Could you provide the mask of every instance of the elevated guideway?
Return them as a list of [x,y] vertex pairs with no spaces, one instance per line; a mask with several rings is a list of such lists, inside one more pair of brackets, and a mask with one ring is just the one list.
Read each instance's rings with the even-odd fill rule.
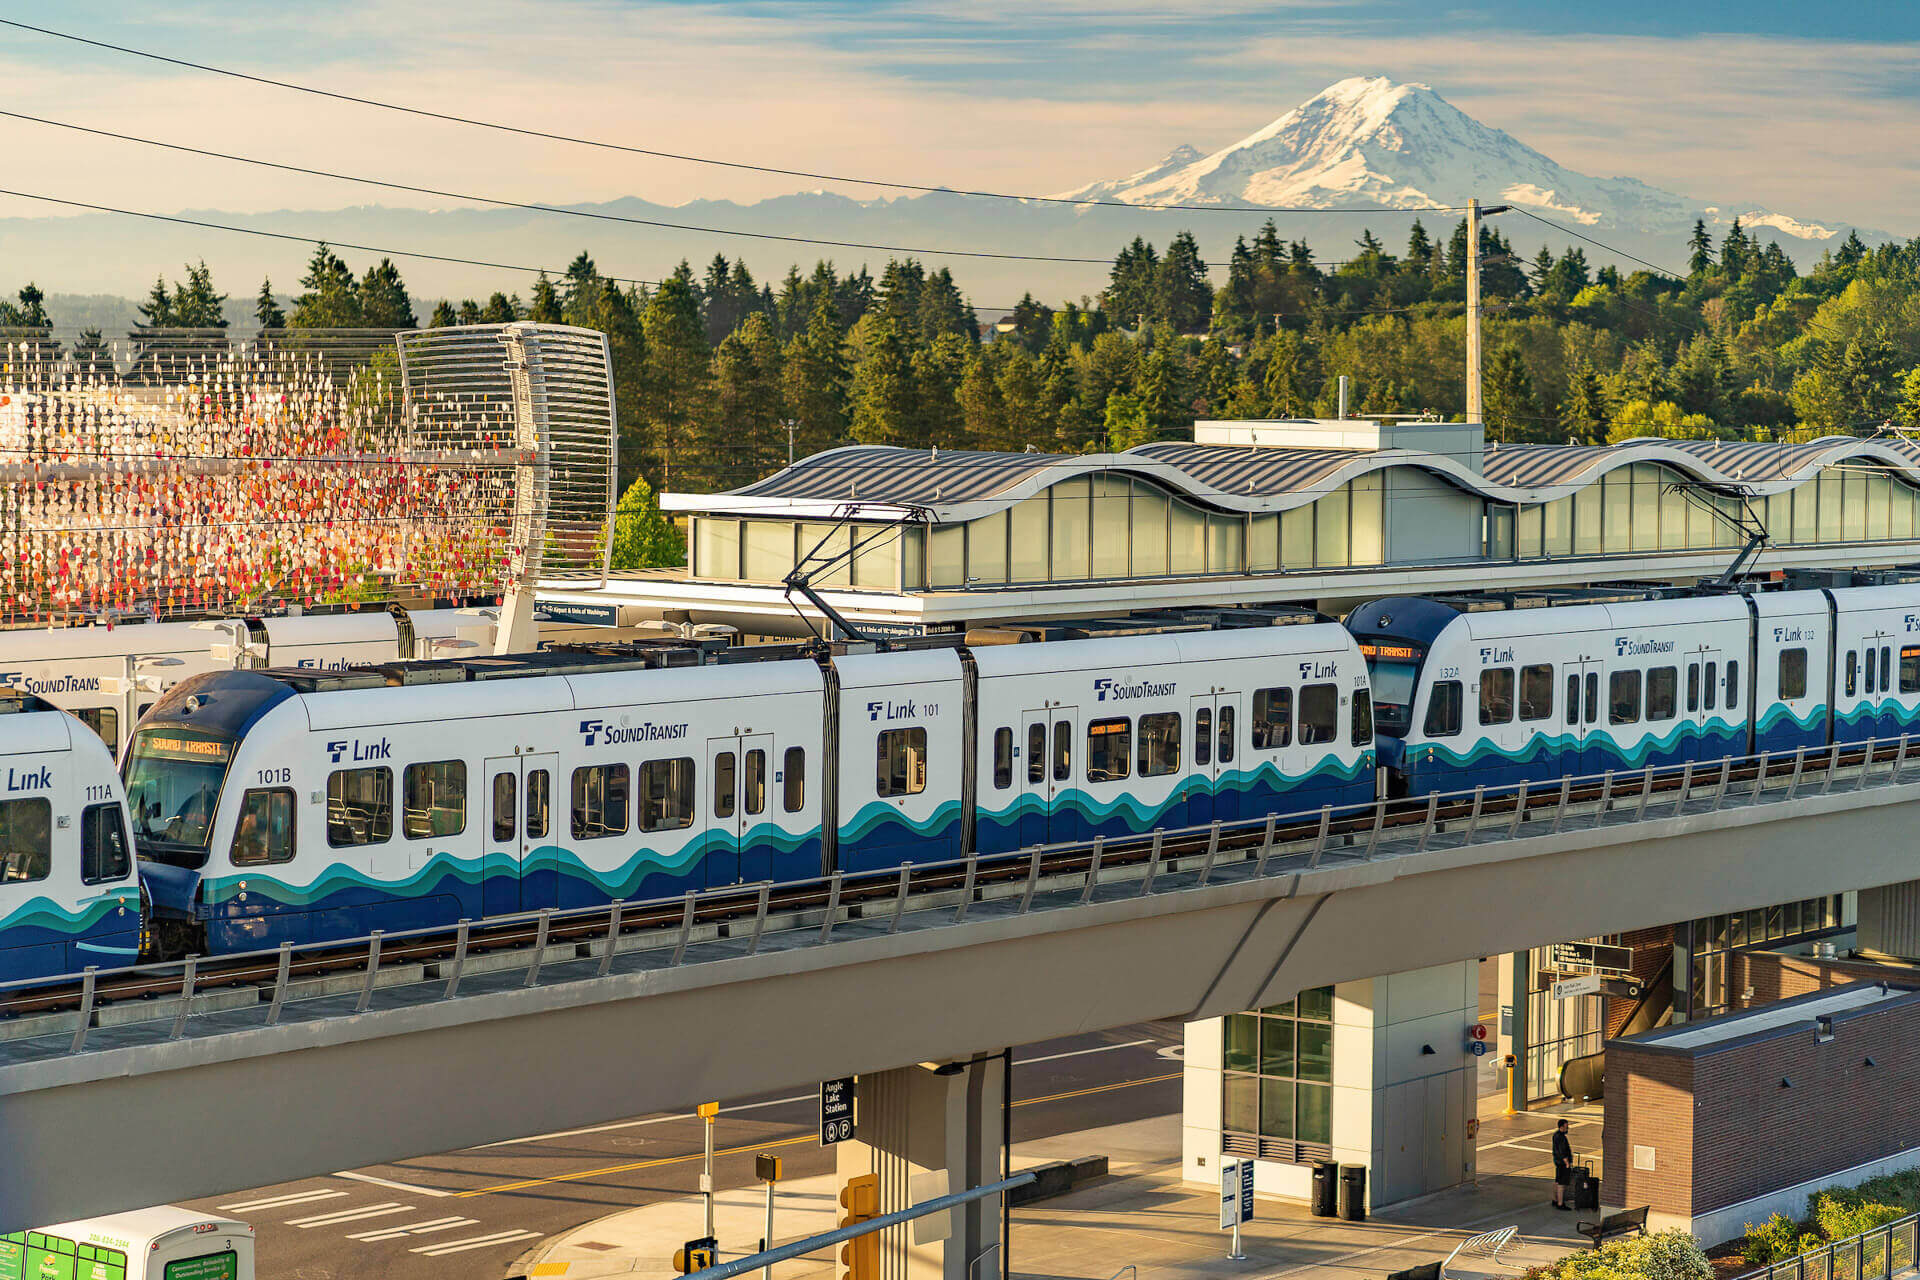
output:
[[99,1003],[119,977],[98,977],[93,1006],[44,1014],[43,1033],[0,1043],[0,1230],[174,1199],[197,1197],[548,1130],[1159,1018],[1202,1018],[1273,1003],[1304,988],[1745,907],[1915,879],[1911,832],[1920,814],[1920,762],[1901,744],[1838,763],[1787,759],[1676,776],[1597,779],[1528,798],[1455,796],[1401,814],[1309,815],[1238,842],[1209,828],[1133,849],[1062,849],[803,887],[749,886],[654,906],[628,906],[610,956],[608,913],[524,921],[545,945],[423,953],[388,937],[380,964],[314,977],[294,954],[263,957],[254,986],[210,977],[183,1011],[179,969],[144,971],[151,998]]

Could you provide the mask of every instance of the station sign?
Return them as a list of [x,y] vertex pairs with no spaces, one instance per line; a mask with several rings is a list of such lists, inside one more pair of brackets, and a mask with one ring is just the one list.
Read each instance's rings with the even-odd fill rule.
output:
[[850,1076],[823,1081],[820,1087],[820,1142],[824,1147],[852,1139],[855,1134],[855,1077]]
[[1225,1160],[1221,1166],[1220,1228],[1225,1231],[1253,1219],[1255,1161],[1251,1159]]
[[1591,973],[1555,982],[1552,988],[1553,998],[1562,999],[1600,994],[1603,980],[1598,973]]
[[1548,964],[1559,971],[1578,973],[1608,973],[1625,974],[1631,970],[1633,955],[1631,948],[1608,944],[1588,942],[1565,942],[1553,944],[1548,950]]

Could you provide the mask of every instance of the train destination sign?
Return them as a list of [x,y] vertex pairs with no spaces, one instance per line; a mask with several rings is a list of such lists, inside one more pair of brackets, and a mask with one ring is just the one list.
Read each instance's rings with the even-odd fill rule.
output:
[[844,1077],[821,1082],[820,1090],[820,1141],[823,1146],[836,1144],[853,1138],[855,1131],[855,1077]]

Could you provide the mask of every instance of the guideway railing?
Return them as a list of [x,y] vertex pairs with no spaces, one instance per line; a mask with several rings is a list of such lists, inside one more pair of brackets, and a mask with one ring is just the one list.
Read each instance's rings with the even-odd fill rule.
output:
[[1739,1280],[1889,1280],[1916,1267],[1917,1239],[1920,1235],[1920,1213],[1909,1214],[1881,1226],[1743,1274]]
[[[0,983],[0,1065],[460,999],[468,996],[659,970],[966,923],[1202,888],[1423,853],[1920,782],[1920,754],[1905,736],[1892,740],[1434,794],[1421,800],[1377,801],[952,859],[779,882],[756,882],[568,910],[548,909],[455,924],[220,957],[87,970],[68,979]],[[1875,1280],[1872,1276],[1841,1274],[1782,1280]]]

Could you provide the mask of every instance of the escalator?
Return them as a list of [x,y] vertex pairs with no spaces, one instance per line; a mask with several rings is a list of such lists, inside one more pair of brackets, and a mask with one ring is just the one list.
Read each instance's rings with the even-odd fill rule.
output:
[[[1644,990],[1617,1035],[1623,1037],[1639,1034],[1663,1024],[1671,1013],[1673,994],[1673,968],[1670,958]],[[1559,1089],[1563,1098],[1574,1101],[1600,1099],[1603,1095],[1605,1048],[1597,1052],[1568,1060],[1559,1072]]]

